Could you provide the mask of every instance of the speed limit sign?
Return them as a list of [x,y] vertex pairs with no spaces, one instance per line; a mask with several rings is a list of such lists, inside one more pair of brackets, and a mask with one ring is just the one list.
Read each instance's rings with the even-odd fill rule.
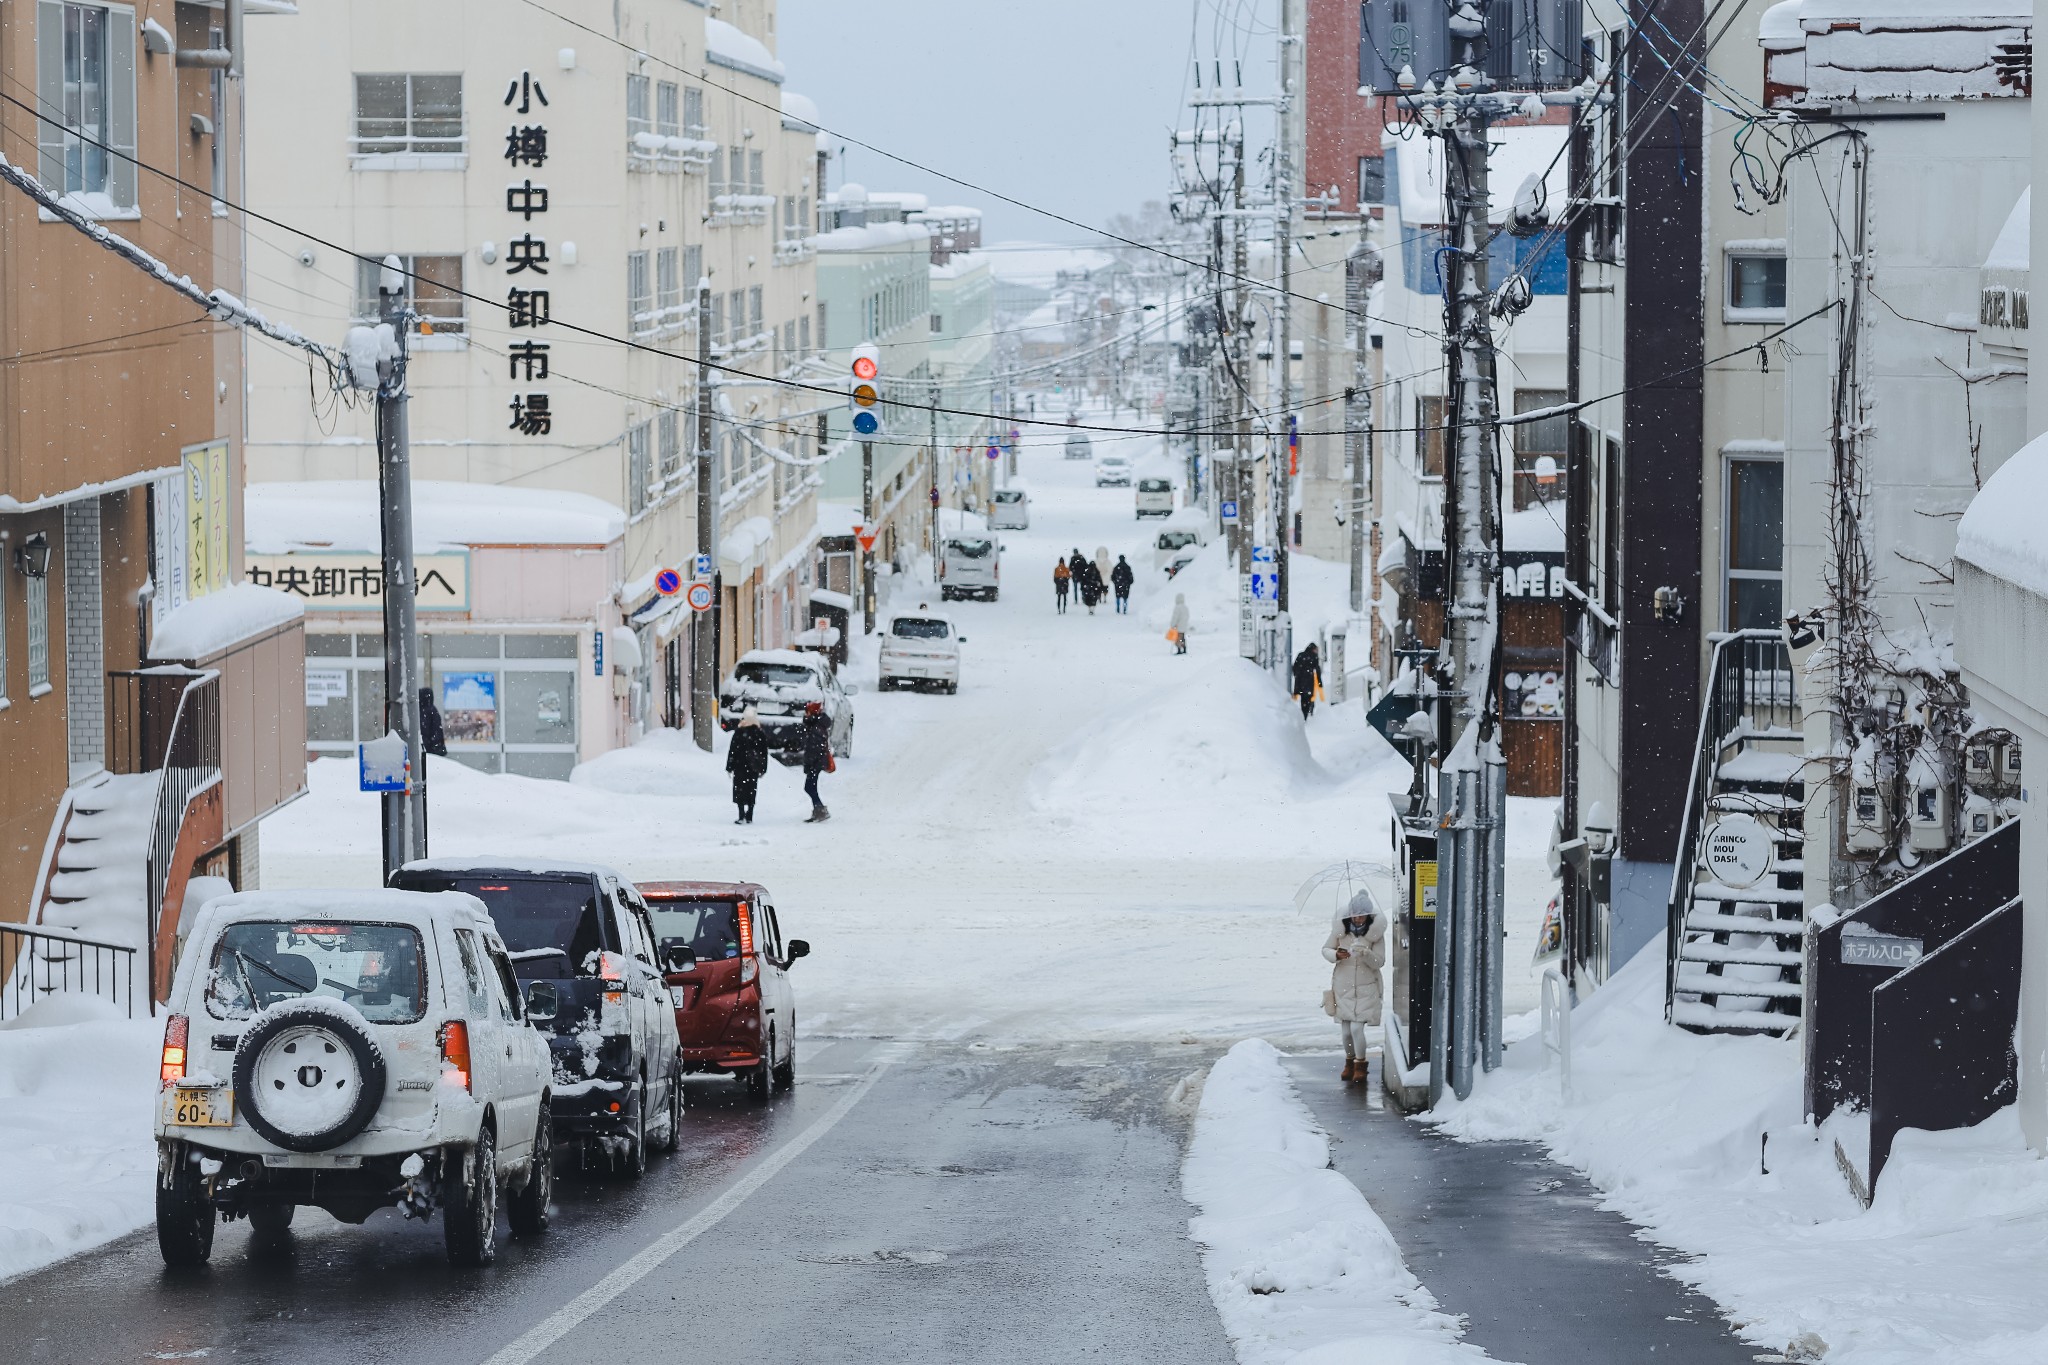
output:
[[702,582],[691,585],[687,594],[687,603],[693,610],[701,612],[711,609],[714,600],[712,586]]

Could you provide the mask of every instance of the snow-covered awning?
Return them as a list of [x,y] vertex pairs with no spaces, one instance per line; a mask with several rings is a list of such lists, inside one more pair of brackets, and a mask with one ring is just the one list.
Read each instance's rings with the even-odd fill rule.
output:
[[765,44],[731,24],[715,18],[708,18],[705,23],[708,60],[714,65],[736,70],[779,84],[785,79],[786,69]]
[[[446,481],[413,480],[414,550],[419,553],[470,546],[606,546],[623,537],[626,516],[617,506],[596,497],[567,491]],[[330,480],[326,481],[249,483],[245,490],[245,543],[251,554],[278,554],[309,550],[378,552],[382,545],[380,492],[375,480]]]
[[239,583],[188,601],[157,621],[147,651],[151,659],[194,661],[214,658],[243,642],[268,633],[303,617],[305,609],[303,600],[293,594],[251,584]]
[[2041,516],[2041,508],[2048,503],[2048,434],[2030,441],[1998,468],[1972,500],[1958,526],[1956,557],[2039,596],[2048,597],[2048,525]]

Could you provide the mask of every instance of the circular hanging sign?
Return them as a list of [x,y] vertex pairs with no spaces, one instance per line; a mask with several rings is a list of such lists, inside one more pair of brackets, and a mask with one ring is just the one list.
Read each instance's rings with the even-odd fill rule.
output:
[[1736,814],[1723,817],[1707,829],[1705,837],[1705,855],[1708,868],[1718,883],[1738,889],[1754,886],[1770,872],[1775,858],[1775,838],[1771,831],[1751,815]]
[[689,588],[687,598],[689,606],[696,611],[705,611],[710,609],[713,603],[713,591],[711,585],[704,583],[696,583]]
[[683,582],[682,575],[674,569],[664,568],[657,573],[655,580],[655,588],[662,596],[673,596],[681,590]]

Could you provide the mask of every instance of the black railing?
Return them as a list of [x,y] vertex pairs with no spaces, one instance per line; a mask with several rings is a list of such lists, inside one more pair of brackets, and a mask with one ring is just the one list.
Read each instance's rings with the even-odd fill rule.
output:
[[139,996],[135,948],[86,939],[63,930],[14,924],[0,924],[0,1023],[18,1017],[37,1001],[62,993],[94,995],[124,1008],[129,1018],[134,1018],[139,997],[148,1013],[148,1000]]
[[148,669],[109,673],[108,684],[109,767],[117,773],[158,772],[158,778],[148,845],[146,883],[148,970],[154,972],[159,924],[168,890],[180,831],[193,796],[221,778],[220,675],[215,671],[166,665]]
[[1675,998],[1676,973],[1693,891],[1694,877],[1721,755],[1726,748],[1756,740],[1790,740],[1800,738],[1795,681],[1785,637],[1777,630],[1747,630],[1712,637],[1715,648],[1703,703],[1682,827],[1675,859],[1667,915],[1667,1019]]

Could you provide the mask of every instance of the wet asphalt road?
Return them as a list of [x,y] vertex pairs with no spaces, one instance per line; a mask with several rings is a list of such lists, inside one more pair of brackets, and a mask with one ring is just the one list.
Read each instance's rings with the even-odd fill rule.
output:
[[561,1179],[553,1230],[534,1242],[503,1240],[495,1267],[466,1273],[446,1265],[439,1223],[409,1223],[387,1210],[352,1228],[305,1208],[285,1238],[266,1243],[240,1222],[220,1229],[211,1266],[190,1276],[165,1271],[149,1230],[10,1283],[0,1301],[0,1357],[9,1362],[265,1361],[513,1364],[769,1357],[796,1362],[1230,1362],[1231,1352],[1206,1293],[1177,1180],[1186,1122],[1165,1100],[1176,1080],[1212,1059],[1181,1045],[999,1049],[815,1040],[804,1048],[796,1090],[758,1107],[722,1081],[693,1086],[683,1145],[637,1182]]

